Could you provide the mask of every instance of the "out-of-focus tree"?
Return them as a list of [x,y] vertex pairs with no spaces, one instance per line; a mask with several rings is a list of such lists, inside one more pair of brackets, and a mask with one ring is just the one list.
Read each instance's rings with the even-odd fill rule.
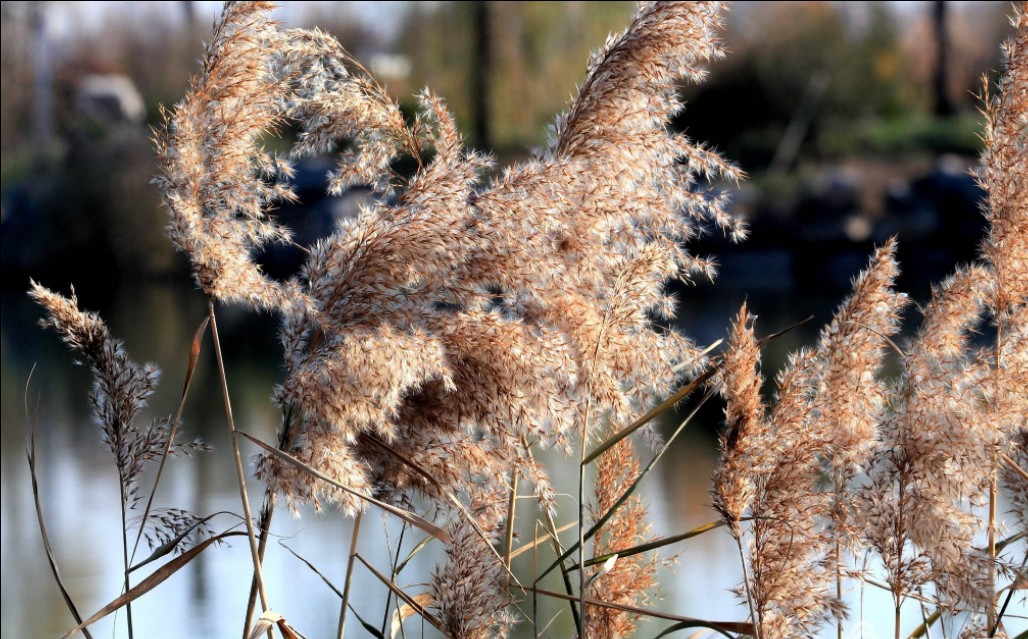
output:
[[[932,117],[932,78],[935,50],[929,6],[914,15],[897,16],[895,5],[882,2],[858,3],[804,2],[794,3],[739,3],[734,6],[725,35],[731,55],[711,72],[710,81],[696,88],[687,88],[688,104],[679,122],[694,138],[708,140],[754,172],[768,166],[790,122],[797,115],[812,80],[825,73],[829,81],[815,109],[800,155],[845,154],[868,150],[854,146],[872,123],[903,120],[909,124],[892,129],[912,131]],[[979,11],[953,10],[948,15],[950,50],[948,58],[951,97],[958,112],[972,110],[982,71],[998,67],[998,44],[1009,31],[1002,14],[1002,2]],[[957,149],[967,140],[958,136],[951,144]],[[942,151],[948,142],[939,140]]]
[[6,161],[9,151],[27,143],[31,126],[33,95],[32,45],[27,2],[4,2],[0,14],[0,96],[0,152]]
[[[539,143],[545,139],[546,127],[567,104],[585,70],[584,65],[592,48],[613,30],[622,28],[632,11],[632,2],[575,2],[565,3],[500,1],[488,3],[490,62],[487,85],[491,137],[495,146],[510,149]],[[391,86],[402,99],[426,85],[445,98],[468,134],[476,129],[471,80],[475,61],[475,3],[452,2],[434,6],[414,6],[407,17],[397,46],[412,62],[409,84]]]
[[[946,90],[953,108],[958,111],[973,110],[980,106],[977,97],[981,87],[981,75],[986,72],[995,74],[1001,65],[998,56],[1000,45],[1012,32],[1007,16],[1010,9],[1010,3],[998,2],[946,3],[946,23],[948,50],[946,57]],[[927,107],[932,105],[934,88],[932,82],[937,63],[935,40],[935,16],[931,5],[926,4],[923,10],[913,16],[912,21],[903,41],[904,73],[914,90],[918,92]]]

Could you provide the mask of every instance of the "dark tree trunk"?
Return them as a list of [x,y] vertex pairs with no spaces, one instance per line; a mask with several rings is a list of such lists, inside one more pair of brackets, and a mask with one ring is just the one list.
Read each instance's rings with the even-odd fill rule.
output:
[[936,49],[936,57],[933,81],[934,99],[934,110],[936,115],[942,117],[953,115],[954,108],[949,96],[948,85],[948,59],[949,39],[947,31],[947,9],[945,0],[936,0],[933,4],[933,20]]
[[492,71],[490,10],[487,1],[476,1],[473,8],[474,48],[474,62],[472,68],[472,106],[475,125],[474,142],[477,149],[492,150],[490,123],[490,75]]

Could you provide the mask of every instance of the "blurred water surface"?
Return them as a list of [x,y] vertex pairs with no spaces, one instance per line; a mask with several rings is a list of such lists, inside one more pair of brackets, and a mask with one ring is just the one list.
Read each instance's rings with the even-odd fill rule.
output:
[[[117,475],[88,411],[89,371],[72,365],[72,358],[53,333],[34,327],[40,310],[22,296],[6,294],[3,299],[2,332],[2,579],[2,635],[30,639],[56,637],[74,625],[50,574],[37,525],[25,453],[26,399],[35,424],[40,493],[49,533],[65,582],[84,617],[120,594],[121,538]],[[340,600],[321,579],[283,546],[290,548],[317,567],[341,589],[353,521],[336,512],[290,516],[282,508],[275,518],[265,571],[271,606],[310,638],[334,636]],[[252,572],[247,544],[238,536],[226,547],[212,548],[132,606],[137,637],[239,637]],[[165,373],[148,416],[172,415],[181,388],[191,336],[207,310],[199,292],[164,286],[113,290],[103,314],[134,360],[159,362]],[[213,359],[207,342],[197,371],[184,420],[184,438],[199,435],[214,446],[214,453],[172,459],[158,494],[157,505],[185,508],[203,516],[222,511],[241,512]],[[699,416],[643,485],[656,536],[680,533],[716,518],[708,499],[721,408],[714,405]],[[683,301],[683,329],[703,344],[719,339],[744,298],[759,317],[758,333],[779,331],[813,312],[819,319],[781,337],[765,351],[765,374],[777,368],[787,352],[815,340],[817,328],[830,316],[834,300],[787,290],[754,295],[715,287],[687,292]],[[223,308],[218,314],[238,428],[272,442],[279,416],[268,399],[281,373],[272,319]],[[735,542],[721,529],[670,548],[679,554],[676,569],[661,569],[659,609],[677,614],[723,620],[743,620],[747,613],[730,591],[741,579]],[[373,508],[361,534],[360,553],[385,572],[401,532],[394,517],[382,517]],[[385,588],[368,572],[358,568],[352,606],[371,626],[382,627],[387,616]],[[575,461],[550,451],[543,453],[561,497],[565,524],[573,509],[576,478]],[[417,593],[443,555],[438,544],[429,544],[397,579]],[[888,598],[869,591],[850,593],[854,614],[870,621],[891,619]],[[543,601],[538,614],[540,626],[557,617],[544,636],[563,637],[573,634],[566,604]],[[535,558],[528,552],[515,563],[515,572],[526,582],[553,559],[547,548]],[[95,624],[93,636],[124,636],[124,612]],[[519,532],[522,541],[537,535],[526,500]],[[225,514],[212,520],[217,531],[239,526],[238,516]],[[639,636],[653,636],[671,623],[664,621],[647,625]],[[403,540],[403,556],[422,536],[407,530]],[[352,614],[347,636],[368,636]],[[416,636],[435,636],[412,619],[406,628]],[[254,479],[249,487],[254,510],[263,493]],[[552,576],[543,587],[561,590]],[[912,630],[916,615],[912,609],[906,620]],[[892,628],[879,625],[880,637]],[[83,297],[82,307],[97,308]]]

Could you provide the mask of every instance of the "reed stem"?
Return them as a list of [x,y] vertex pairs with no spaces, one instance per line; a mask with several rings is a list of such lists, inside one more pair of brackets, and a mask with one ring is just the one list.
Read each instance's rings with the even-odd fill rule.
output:
[[343,639],[345,631],[346,619],[351,589],[353,571],[357,554],[357,545],[361,526],[363,511],[358,510],[354,520],[354,524],[348,558],[347,567],[337,633],[338,639]]
[[[247,531],[247,535],[260,597],[263,610],[270,610],[265,589],[262,569],[246,485],[246,479],[231,406],[231,402],[220,342],[213,300],[208,299],[208,309],[219,376],[235,463],[237,478]],[[243,639],[249,639],[252,615],[248,615],[244,623]]]

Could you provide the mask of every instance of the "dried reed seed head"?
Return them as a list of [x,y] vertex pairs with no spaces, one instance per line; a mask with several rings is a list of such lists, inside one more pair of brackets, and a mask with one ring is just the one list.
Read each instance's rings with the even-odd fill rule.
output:
[[726,401],[725,415],[726,427],[720,438],[721,463],[715,473],[713,481],[713,506],[727,521],[734,537],[740,536],[739,522],[753,498],[754,476],[764,470],[767,463],[767,425],[764,419],[764,408],[760,393],[762,378],[758,371],[760,359],[759,348],[753,332],[753,318],[744,303],[731,329],[728,348],[724,355],[717,384]]
[[968,335],[981,321],[993,272],[985,266],[975,265],[959,270],[936,289],[924,312],[924,320],[904,359],[905,371],[891,391],[891,409],[882,423],[880,439],[871,459],[870,482],[858,494],[858,509],[868,544],[879,551],[895,593],[902,598],[920,583],[932,581],[947,605],[965,605],[982,611],[991,601],[990,573],[995,564],[975,550],[975,536],[982,530],[983,520],[966,506],[981,506],[989,490],[997,449],[1006,436],[999,420],[990,419],[986,396],[990,391],[990,369],[969,346]]
[[[667,129],[668,119],[681,108],[675,84],[679,77],[701,78],[703,63],[717,56],[717,3],[642,4],[631,27],[597,56],[550,149],[484,184],[479,181],[490,160],[464,151],[452,117],[438,98],[425,91],[416,123],[409,127],[376,81],[324,33],[280,30],[266,20],[267,5],[228,5],[210,50],[204,73],[170,119],[161,138],[165,172],[161,179],[172,214],[172,237],[190,256],[204,291],[224,301],[244,301],[281,311],[288,375],[275,397],[297,411],[299,432],[292,454],[361,492],[402,500],[415,491],[440,500],[444,489],[460,495],[505,494],[506,479],[527,441],[562,444],[588,414],[621,417],[668,391],[682,367],[703,364],[697,347],[680,335],[653,329],[653,317],[671,317],[674,301],[662,291],[667,279],[712,274],[712,262],[688,254],[680,244],[710,224],[740,239],[745,230],[727,211],[724,196],[698,184],[707,177],[736,179],[740,173],[717,156]],[[290,194],[283,181],[254,179],[287,172],[258,142],[284,118],[298,122],[301,132],[293,155],[331,150],[341,142],[351,143],[331,184],[336,191],[358,182],[371,183],[383,197],[314,248],[301,276],[284,284],[265,279],[249,257],[256,247],[286,235],[265,215],[268,204]],[[449,562],[438,574],[433,597],[454,636],[476,636],[505,625],[491,583],[482,585],[481,575],[493,570],[479,540],[456,534]],[[355,506],[352,498],[265,457],[260,474],[290,500]],[[400,151],[415,156],[420,170],[404,185],[392,181],[387,166]],[[502,500],[486,501],[475,513],[481,525],[493,531],[503,522]],[[626,539],[641,534],[642,507],[635,505],[612,532]],[[534,464],[530,473],[544,504],[553,504],[545,474]],[[627,577],[603,577],[609,586],[641,583],[647,572],[642,564]],[[439,469],[435,485],[396,458],[398,453],[425,470]],[[610,492],[624,481],[624,467],[600,487]],[[395,447],[391,454],[375,444],[376,439]]]
[[900,329],[900,314],[908,302],[907,296],[892,289],[899,270],[895,257],[896,243],[894,238],[877,250],[867,269],[854,279],[852,296],[841,305],[830,323],[821,333],[817,353],[819,373],[816,383],[817,401],[811,414],[814,431],[824,433],[832,449],[829,464],[839,490],[857,473],[876,437],[876,425],[885,406],[886,386],[878,377],[883,367],[883,358],[890,345],[890,340]]
[[[129,359],[120,340],[114,339],[106,325],[97,314],[81,311],[74,293],[69,299],[31,281],[29,295],[45,309],[48,316],[39,322],[45,328],[53,328],[72,350],[82,355],[92,372],[94,380],[89,397],[95,419],[100,427],[104,441],[114,456],[127,505],[132,508],[139,499],[138,479],[146,463],[162,457],[169,444],[168,419],[155,419],[141,425],[138,415],[155,391],[160,375],[159,369],[152,364],[139,365]],[[170,443],[169,453],[187,453],[209,449],[198,440],[187,444]]]
[[292,194],[277,176],[289,169],[262,148],[260,137],[274,131],[281,118],[278,105],[285,86],[272,67],[271,53],[279,43],[275,25],[267,19],[272,3],[227,3],[207,50],[202,73],[194,79],[187,97],[170,112],[155,137],[163,170],[154,181],[161,187],[171,218],[168,230],[172,241],[190,257],[197,280],[204,292],[217,299],[246,303],[265,308],[279,308],[295,302],[286,290],[264,277],[249,255],[268,241],[288,241],[288,233],[267,217],[267,206]]
[[[430,143],[437,153],[388,204],[373,204],[315,248],[300,281],[314,308],[286,314],[283,331],[289,374],[278,399],[306,411],[308,427],[327,429],[349,439],[364,431],[389,439],[415,422],[432,438],[456,437],[460,430],[482,433],[510,447],[524,436],[545,443],[560,443],[591,402],[594,413],[610,411],[617,417],[669,390],[679,365],[701,361],[695,346],[678,334],[652,330],[652,312],[669,313],[669,299],[660,291],[668,278],[683,276],[698,263],[679,246],[712,211],[723,217],[723,199],[690,195],[697,173],[729,169],[715,155],[667,132],[663,124],[676,107],[652,103],[654,121],[625,122],[638,151],[632,171],[611,173],[596,157],[570,161],[553,154],[511,169],[482,188],[476,184],[487,160],[464,152],[453,121],[440,99],[424,92],[420,124],[405,137]],[[650,89],[672,95],[670,61],[679,45],[707,50],[711,44],[683,43],[710,33],[699,26],[712,8],[653,6],[643,7],[635,28],[613,45],[616,70],[598,66],[594,72],[633,75],[623,89],[634,94]],[[690,34],[666,46],[658,41],[673,35],[641,33],[664,26],[651,13],[693,24]],[[295,33],[286,38],[324,52],[335,46],[321,37]],[[661,69],[657,75],[634,75],[629,59]],[[600,100],[593,106],[572,106],[586,122],[591,108],[607,109]],[[349,77],[342,65],[330,72],[337,82]],[[588,81],[575,105],[592,100]],[[376,359],[390,367],[400,360],[402,370],[381,371]],[[591,131],[596,141],[607,139],[607,128]],[[344,118],[316,104],[323,118]],[[325,94],[316,81],[304,95]],[[309,85],[302,70],[294,85]],[[615,136],[605,142],[619,146],[624,141]],[[689,53],[690,64],[706,58]],[[364,84],[361,96],[375,93]]]
[[997,94],[991,96],[987,79],[984,84],[985,146],[976,175],[986,195],[982,206],[990,227],[981,252],[996,273],[996,296],[994,312],[999,313],[1007,306],[1028,304],[1028,168],[1024,160],[1028,137],[1028,5],[1022,2],[1011,19],[1017,31],[1003,46],[1005,72],[1000,79]]
[[510,603],[499,588],[505,569],[496,557],[482,541],[468,522],[460,519],[451,527],[452,543],[447,546],[447,559],[443,565],[436,568],[430,586],[430,592],[437,615],[443,623],[443,630],[450,639],[481,639],[506,637],[513,624],[513,617],[508,608]]
[[[595,537],[594,554],[599,555],[617,552],[646,542],[650,536],[650,527],[646,520],[648,510],[640,497],[634,496],[618,504],[625,491],[639,474],[639,464],[632,439],[623,439],[597,459],[597,471],[594,487],[596,501],[592,509],[594,520],[613,508],[617,509]],[[643,607],[648,603],[656,581],[657,555],[654,553],[620,557],[611,565],[603,565],[589,570],[591,583],[588,587],[590,598],[621,605]],[[584,616],[587,636],[606,638],[630,636],[635,630],[641,616],[616,609],[587,605]]]

